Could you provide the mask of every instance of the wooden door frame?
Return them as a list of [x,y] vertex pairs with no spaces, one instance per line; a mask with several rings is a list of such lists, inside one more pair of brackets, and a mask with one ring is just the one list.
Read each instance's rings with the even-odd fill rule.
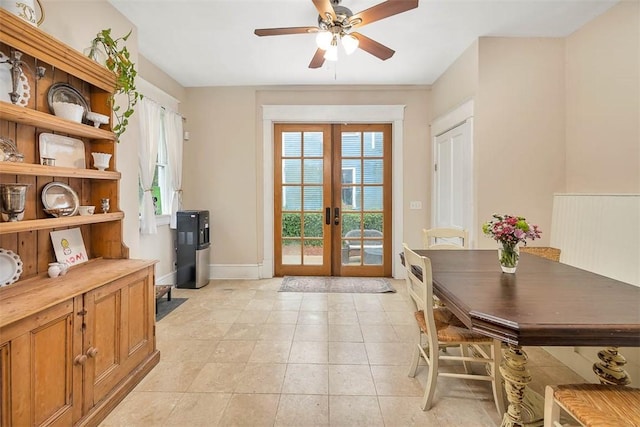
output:
[[[402,251],[404,207],[403,192],[403,130],[405,105],[262,105],[263,173],[263,190],[262,207],[263,211],[262,236],[262,262],[256,265],[255,278],[274,278],[274,262],[273,247],[274,243],[273,214],[273,197],[274,193],[273,182],[274,173],[273,168],[274,157],[273,152],[273,125],[277,122],[303,122],[310,123],[317,122],[392,123],[392,158],[393,224],[392,228],[393,242],[392,253],[396,254]],[[392,277],[399,279],[404,278],[404,269],[398,256],[393,256],[392,261]]]
[[[392,269],[392,221],[393,217],[392,202],[392,126],[388,123],[327,124],[323,123],[274,123],[274,130],[274,270],[274,274],[278,276],[288,275],[341,276],[390,276]],[[383,141],[383,153],[372,158],[384,160],[384,170],[380,183],[366,183],[364,179],[356,181],[362,185],[361,192],[368,186],[383,186],[384,202],[379,211],[370,211],[383,213],[384,221],[381,228],[385,234],[382,242],[383,256],[381,264],[343,264],[342,253],[344,231],[342,221],[344,217],[342,198],[343,132],[355,132],[363,134],[371,132],[381,133]],[[322,264],[307,264],[304,257],[306,232],[293,239],[301,241],[299,263],[283,264],[283,245],[288,238],[283,237],[283,188],[287,186],[295,187],[309,185],[317,188],[317,182],[305,184],[302,172],[301,180],[283,183],[283,171],[285,158],[304,162],[307,158],[318,159],[317,153],[310,157],[304,151],[305,133],[322,133],[323,195],[323,203],[321,208],[323,219],[322,239],[323,243]],[[283,136],[285,132],[300,134],[300,152],[284,154],[283,149]],[[286,212],[299,213],[302,217],[316,212],[304,209],[305,202],[298,208],[287,207]],[[369,157],[365,153],[364,147],[360,146],[360,160],[362,168]],[[366,211],[362,205],[359,210],[349,212],[358,214]],[[339,214],[339,220],[334,221],[334,212]],[[353,159],[354,153],[345,158]],[[360,139],[360,144],[364,144],[364,139]],[[326,208],[330,213],[324,213]],[[305,219],[301,224],[307,224]]]

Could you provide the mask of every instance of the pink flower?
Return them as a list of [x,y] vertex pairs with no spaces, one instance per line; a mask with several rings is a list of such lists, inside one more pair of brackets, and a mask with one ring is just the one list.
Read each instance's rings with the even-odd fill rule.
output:
[[537,225],[530,225],[524,217],[508,215],[503,215],[493,214],[492,219],[484,224],[482,228],[484,233],[499,242],[514,245],[520,242],[526,243],[526,239],[534,240],[540,237],[541,232]]

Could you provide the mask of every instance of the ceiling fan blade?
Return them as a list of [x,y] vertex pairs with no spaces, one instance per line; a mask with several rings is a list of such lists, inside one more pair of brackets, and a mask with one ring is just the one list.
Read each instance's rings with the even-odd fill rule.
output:
[[311,61],[309,65],[309,68],[316,69],[314,68],[319,68],[323,65],[325,60],[324,57],[325,51],[321,49],[318,48]]
[[318,27],[285,27],[283,28],[275,28],[257,29],[253,32],[258,36],[270,36],[279,35],[302,34],[313,33],[318,31]]
[[359,33],[354,32],[350,34],[357,38],[359,42],[359,48],[377,57],[382,60],[386,60],[390,58],[394,55],[395,51],[383,45],[378,42]]
[[371,23],[418,7],[418,0],[388,0],[370,8],[353,15],[350,19],[352,22],[359,17],[362,21],[353,25],[353,27],[361,27]]
[[332,20],[336,20],[336,15],[330,0],[312,0],[319,14],[324,21],[329,13]]

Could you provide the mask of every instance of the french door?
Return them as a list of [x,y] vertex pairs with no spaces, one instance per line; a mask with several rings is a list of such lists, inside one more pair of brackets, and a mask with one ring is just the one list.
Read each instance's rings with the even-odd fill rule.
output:
[[366,276],[390,276],[392,269],[391,202],[391,124],[275,124],[274,129],[274,207],[275,275]]

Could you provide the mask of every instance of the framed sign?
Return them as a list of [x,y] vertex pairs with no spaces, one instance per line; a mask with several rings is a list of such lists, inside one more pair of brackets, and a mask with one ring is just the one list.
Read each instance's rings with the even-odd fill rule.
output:
[[88,261],[88,258],[80,229],[78,228],[74,228],[72,229],[54,231],[50,232],[52,242],[56,256],[57,262],[66,262],[71,266],[86,262]]

